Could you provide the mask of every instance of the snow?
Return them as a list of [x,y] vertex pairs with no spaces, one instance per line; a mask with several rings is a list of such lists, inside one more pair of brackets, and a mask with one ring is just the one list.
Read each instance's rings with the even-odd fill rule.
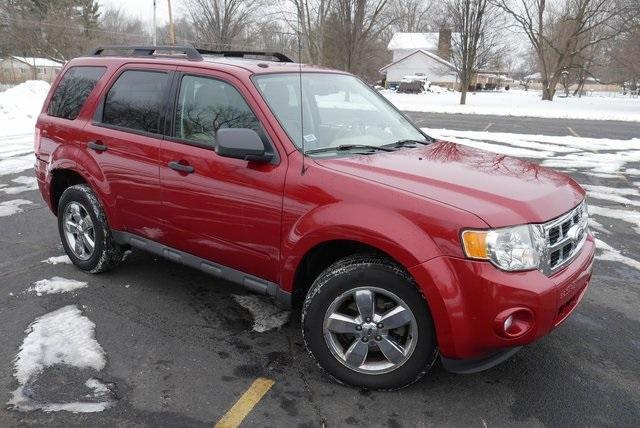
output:
[[436,50],[438,47],[439,33],[435,32],[429,33],[417,33],[396,32],[393,35],[387,47],[388,50],[406,49],[419,50],[417,49]]
[[62,68],[63,64],[62,63],[48,58],[34,57],[29,57],[11,56],[15,59],[22,62],[32,66],[39,67],[51,67]]
[[589,203],[589,211],[590,215],[597,215],[607,217],[624,221],[634,226],[636,233],[640,234],[640,212],[633,210],[635,211],[620,209],[616,209],[604,207],[597,206]]
[[[0,93],[0,176],[15,174],[29,170],[33,170],[34,164],[33,146],[34,126],[50,87],[48,83],[41,81],[28,81]],[[19,185],[9,187],[5,184],[0,191],[9,194],[15,194],[38,188],[33,178],[19,177],[11,181]]]
[[236,302],[249,311],[254,319],[253,330],[260,333],[281,327],[288,321],[290,312],[279,307],[271,301],[271,299],[255,295],[233,295]]
[[42,81],[36,81],[30,80],[14,87],[8,89],[0,94],[0,127],[2,138],[9,135],[14,135],[27,133],[31,136],[33,135],[35,122],[38,116],[50,87],[49,83]]
[[628,174],[627,163],[634,162],[640,162],[640,138],[625,140],[586,138],[571,136],[552,136],[529,134],[519,134],[477,131],[463,131],[443,129],[423,128],[426,133],[438,139],[447,140],[481,149],[511,156],[541,159],[544,166],[569,170],[578,169],[587,174],[593,174],[599,176],[617,177],[617,174]]
[[55,276],[49,279],[43,279],[36,282],[27,290],[33,292],[40,296],[43,294],[55,294],[68,292],[87,287],[88,286],[87,282],[78,281],[61,277]]
[[[69,305],[39,317],[25,330],[26,336],[14,361],[14,375],[20,386],[12,393],[12,397],[8,403],[14,410],[29,411],[40,409],[47,412],[64,410],[74,412],[94,412],[104,410],[112,405],[113,401],[88,402],[50,403],[37,402],[29,397],[24,392],[24,388],[27,383],[34,380],[45,368],[57,365],[71,366],[82,369],[89,368],[99,371],[103,369],[106,363],[104,351],[95,338],[95,324],[82,314],[79,308],[74,305]],[[94,390],[94,394],[104,392],[103,387],[92,381],[87,386]]]
[[10,181],[19,185],[13,186],[8,187],[4,184],[0,184],[0,192],[10,195],[13,195],[21,193],[38,189],[37,181],[35,177],[21,176]]
[[48,259],[41,261],[44,263],[53,264],[51,265],[62,264],[72,264],[71,260],[70,259],[67,255],[62,255],[60,256],[54,256],[48,258]]
[[618,262],[626,265],[635,269],[640,270],[640,262],[625,256],[621,254],[621,252],[612,247],[606,243],[599,239],[596,239],[596,247],[599,251],[595,258],[601,260]]
[[400,94],[390,90],[381,90],[382,94],[401,110],[440,113],[476,114],[489,115],[567,119],[608,120],[630,121],[635,122],[640,121],[640,98],[588,96],[580,98],[574,97],[563,98],[557,97],[551,102],[541,100],[540,91],[532,91],[515,90],[496,92],[481,92],[467,94],[467,105],[459,105],[460,92],[425,93],[419,94]]
[[15,199],[17,200],[12,200],[0,202],[0,217],[4,217],[23,212],[22,205],[29,205],[33,203],[27,200],[21,199]]

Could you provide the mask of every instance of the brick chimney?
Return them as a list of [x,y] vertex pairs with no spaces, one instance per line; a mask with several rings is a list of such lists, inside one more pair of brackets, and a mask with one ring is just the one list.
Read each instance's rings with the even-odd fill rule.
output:
[[449,61],[451,58],[451,38],[452,34],[451,29],[441,28],[439,31],[438,45],[437,54],[439,56],[445,60]]

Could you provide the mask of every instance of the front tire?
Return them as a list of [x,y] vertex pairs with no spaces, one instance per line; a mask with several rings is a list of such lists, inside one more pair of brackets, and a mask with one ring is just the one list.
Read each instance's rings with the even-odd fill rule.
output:
[[89,186],[85,184],[79,184],[68,187],[63,193],[58,204],[58,226],[61,239],[65,251],[71,260],[78,268],[91,273],[98,273],[106,271],[114,267],[122,261],[124,253],[122,246],[115,243],[104,212],[96,196]]
[[437,357],[437,348],[433,323],[427,304],[410,275],[402,268],[388,259],[375,255],[355,255],[343,259],[330,266],[315,280],[307,295],[303,306],[302,321],[303,336],[308,349],[322,368],[338,381],[349,385],[373,389],[393,390],[405,387],[417,381],[431,368]]

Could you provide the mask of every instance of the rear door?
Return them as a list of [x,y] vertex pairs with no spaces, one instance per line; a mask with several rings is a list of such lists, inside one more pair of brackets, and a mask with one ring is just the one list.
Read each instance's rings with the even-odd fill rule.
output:
[[169,96],[170,84],[176,67],[160,65],[144,65],[128,64],[120,69],[106,86],[92,122],[85,127],[85,144],[82,149],[95,160],[103,177],[101,181],[104,187],[101,191],[112,206],[109,211],[113,213],[115,227],[160,242],[165,242],[166,227],[162,217],[159,183],[159,156],[164,124],[164,112]]
[[[170,222],[170,240],[173,247],[246,273],[275,282],[277,279],[283,192],[286,168],[285,157],[277,149],[269,135],[266,120],[251,95],[237,79],[224,73],[203,75],[201,70],[180,67],[176,76],[175,93],[176,100],[172,117],[173,126],[162,146],[160,175],[165,218]],[[256,130],[278,155],[273,163],[261,164],[218,156],[215,152],[215,131],[220,128],[250,128]],[[182,165],[184,170],[175,169],[176,164]]]

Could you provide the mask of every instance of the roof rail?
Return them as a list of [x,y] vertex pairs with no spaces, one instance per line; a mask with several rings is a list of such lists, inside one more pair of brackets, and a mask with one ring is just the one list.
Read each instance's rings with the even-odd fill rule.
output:
[[234,58],[261,57],[266,59],[264,60],[274,60],[278,62],[286,62],[290,63],[294,61],[289,57],[281,53],[276,52],[254,51],[230,51],[222,50],[218,51],[214,50],[196,49],[199,54],[206,55],[211,55]]
[[[122,52],[126,56],[142,56],[140,57],[159,55],[170,57],[172,53],[178,53],[186,56],[188,60],[198,61],[202,61],[202,57],[198,50],[192,46],[103,46],[95,48],[91,53],[90,56],[106,56],[106,52]],[[165,54],[161,55],[163,51]]]

